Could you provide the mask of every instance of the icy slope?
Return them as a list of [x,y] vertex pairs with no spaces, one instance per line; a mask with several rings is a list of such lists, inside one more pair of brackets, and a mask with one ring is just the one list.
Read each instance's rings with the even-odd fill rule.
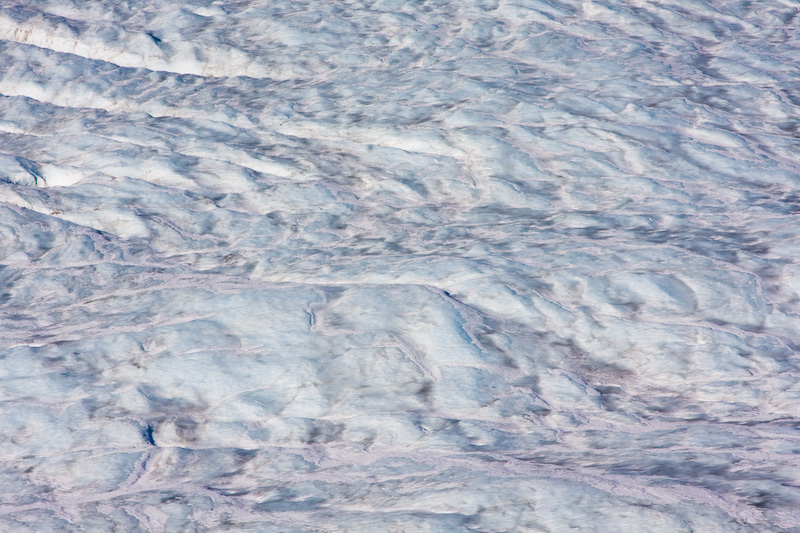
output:
[[103,2],[27,0],[0,7],[0,531],[43,531],[672,532],[794,531],[800,529],[800,43],[800,7],[795,1],[572,1],[568,0]]

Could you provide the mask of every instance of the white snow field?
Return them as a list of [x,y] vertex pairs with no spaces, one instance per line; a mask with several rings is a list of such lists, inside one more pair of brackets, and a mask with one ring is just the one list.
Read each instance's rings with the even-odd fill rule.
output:
[[0,532],[609,532],[800,532],[800,3],[796,0],[19,0],[3,0],[0,14]]

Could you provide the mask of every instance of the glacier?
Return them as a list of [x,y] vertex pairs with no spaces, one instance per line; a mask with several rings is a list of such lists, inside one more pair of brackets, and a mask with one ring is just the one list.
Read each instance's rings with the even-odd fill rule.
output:
[[157,1],[9,0],[0,6],[0,530],[7,532],[113,531],[404,532],[747,532],[800,531],[800,4],[792,0],[275,0]]

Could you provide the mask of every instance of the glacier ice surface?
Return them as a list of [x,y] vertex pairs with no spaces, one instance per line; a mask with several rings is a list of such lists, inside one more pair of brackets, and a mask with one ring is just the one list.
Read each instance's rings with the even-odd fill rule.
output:
[[794,1],[614,0],[352,0],[225,0],[133,1],[25,0],[0,7],[0,531],[257,531],[558,532],[797,531],[800,527],[800,39],[800,10]]

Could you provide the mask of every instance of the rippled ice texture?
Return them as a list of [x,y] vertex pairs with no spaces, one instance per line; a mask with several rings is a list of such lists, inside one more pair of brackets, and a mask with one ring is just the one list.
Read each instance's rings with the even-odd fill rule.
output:
[[159,1],[8,0],[0,8],[0,237],[2,318],[0,322],[0,531],[564,532],[797,531],[800,526],[800,63],[799,4],[794,0],[546,0],[287,0]]

